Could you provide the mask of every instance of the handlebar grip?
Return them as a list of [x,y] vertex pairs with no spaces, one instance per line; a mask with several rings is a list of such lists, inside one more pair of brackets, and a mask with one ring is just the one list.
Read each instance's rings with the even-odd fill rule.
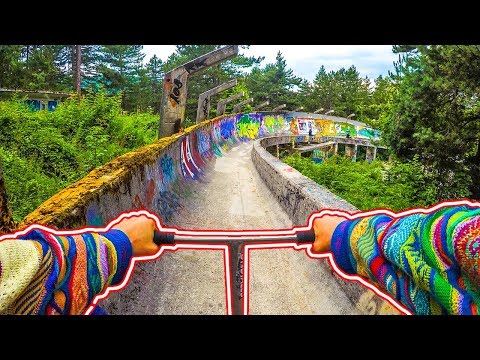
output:
[[167,244],[174,244],[174,234],[170,233],[164,233],[157,230],[154,230],[154,234],[153,241],[155,244],[159,246]]
[[296,234],[297,238],[297,243],[313,243],[315,240],[315,234],[314,230],[308,230],[310,231],[305,231],[299,232]]

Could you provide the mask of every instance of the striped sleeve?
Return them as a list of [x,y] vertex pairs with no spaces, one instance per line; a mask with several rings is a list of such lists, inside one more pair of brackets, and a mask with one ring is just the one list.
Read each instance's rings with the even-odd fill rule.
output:
[[400,302],[414,313],[419,314],[477,314],[480,301],[480,209],[463,206],[444,208],[429,214],[414,214],[395,219],[380,215],[344,221],[337,226],[332,237],[331,250],[337,264],[345,272],[362,276]]
[[10,295],[4,299],[0,298],[0,312],[15,314],[83,314],[89,306],[96,295],[104,291],[106,287],[120,283],[123,279],[129,266],[132,255],[132,248],[129,239],[121,230],[113,229],[104,233],[88,233],[71,236],[55,236],[45,231],[36,229],[15,240],[4,241],[0,243],[0,288],[7,286]]

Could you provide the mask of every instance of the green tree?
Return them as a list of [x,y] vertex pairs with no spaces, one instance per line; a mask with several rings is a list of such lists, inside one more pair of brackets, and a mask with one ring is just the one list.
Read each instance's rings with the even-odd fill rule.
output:
[[142,53],[143,45],[106,45],[101,48],[100,55],[100,61],[97,70],[99,74],[99,82],[111,93],[115,94],[120,92],[124,92],[122,107],[129,110],[135,109],[136,105],[134,90],[140,79],[140,72],[143,66],[143,59],[145,55]]
[[21,86],[20,80],[23,74],[23,67],[19,60],[21,56],[22,49],[22,45],[0,45],[0,88],[17,88]]
[[394,51],[401,52],[394,79],[398,84],[398,92],[393,101],[388,130],[385,135],[392,149],[400,159],[407,160],[417,154],[426,172],[432,174],[439,191],[439,200],[464,197],[480,198],[480,185],[477,180],[480,168],[479,142],[480,138],[480,107],[478,103],[480,75],[480,48],[476,46],[422,46],[394,47]]
[[384,77],[380,76],[374,80],[375,86],[371,96],[371,102],[368,106],[367,112],[368,112],[370,118],[363,120],[370,126],[383,132],[387,131],[394,97],[396,96],[396,84],[390,76]]
[[135,96],[135,100],[136,106],[139,111],[154,111],[155,113],[159,113],[162,93],[162,82],[164,74],[163,69],[163,62],[155,54],[145,66],[138,71],[139,78],[138,82],[132,88],[132,92]]
[[301,85],[300,96],[303,105],[307,111],[314,111],[322,107],[326,111],[333,109],[336,115],[345,117],[353,113],[357,114],[355,118],[361,121],[369,121],[373,115],[370,108],[371,98],[370,81],[368,77],[362,78],[353,64],[349,69],[342,68],[336,71],[327,72],[324,66],[321,66],[314,79],[312,84],[306,82]]
[[278,52],[274,63],[267,64],[263,69],[258,66],[255,66],[245,80],[250,96],[254,98],[256,104],[264,101],[269,100],[272,107],[274,107],[284,103],[287,104],[287,109],[291,109],[300,105],[296,90],[302,83],[302,79],[294,75],[292,70],[288,68],[285,60],[281,53]]

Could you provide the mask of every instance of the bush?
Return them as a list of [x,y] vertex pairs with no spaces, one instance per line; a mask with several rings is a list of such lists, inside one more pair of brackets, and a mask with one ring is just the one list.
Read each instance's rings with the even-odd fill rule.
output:
[[16,152],[4,149],[0,146],[0,161],[3,167],[7,192],[14,220],[20,221],[29,213],[47,199],[69,184],[60,180],[54,176],[49,176],[43,172],[41,166],[34,162],[29,161],[20,157]]
[[151,113],[143,113],[128,115],[122,114],[120,95],[108,96],[103,89],[97,92],[89,92],[79,102],[77,98],[69,99],[59,105],[54,112],[45,111],[32,111],[24,102],[24,98],[0,102],[0,155],[3,162],[7,190],[14,219],[19,221],[25,216],[58,191],[81,178],[96,167],[104,164],[120,155],[157,140],[158,116]]
[[424,172],[420,164],[416,159],[407,163],[402,163],[395,161],[391,163],[384,163],[377,161],[370,163],[363,161],[353,162],[346,158],[337,155],[327,159],[321,164],[314,164],[310,158],[304,158],[297,154],[284,158],[284,162],[296,169],[319,184],[325,187],[361,210],[367,210],[377,208],[385,208],[398,211],[414,207],[427,206],[436,203],[436,194],[435,187]]

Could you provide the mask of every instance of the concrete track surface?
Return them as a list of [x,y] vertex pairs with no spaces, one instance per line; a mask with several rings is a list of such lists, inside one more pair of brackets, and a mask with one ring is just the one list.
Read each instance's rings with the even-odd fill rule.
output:
[[[226,314],[226,302],[223,252],[212,250],[181,250],[164,254],[159,260],[138,265],[128,286],[121,292],[113,294],[101,304],[109,314]],[[184,229],[275,229],[292,227],[292,222],[271,195],[269,190],[260,178],[251,160],[252,141],[235,147],[207,165],[204,177],[198,182],[192,184],[192,193],[187,207],[183,207],[167,225],[180,227]],[[250,314],[359,314],[358,310],[327,272],[317,262],[325,260],[311,260],[305,253],[291,249],[252,250],[250,272]]]

